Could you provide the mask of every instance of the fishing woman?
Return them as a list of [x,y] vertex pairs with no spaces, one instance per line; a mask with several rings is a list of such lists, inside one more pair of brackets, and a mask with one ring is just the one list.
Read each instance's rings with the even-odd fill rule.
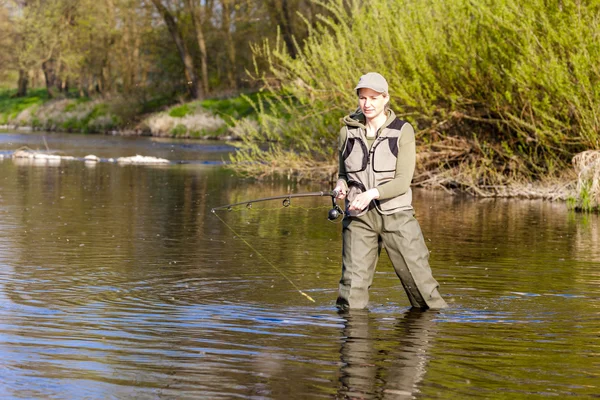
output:
[[343,239],[342,272],[336,304],[339,310],[366,308],[369,300],[369,289],[372,283],[381,247],[385,248],[412,306],[423,310],[446,308],[447,304],[438,291],[439,284],[434,278],[428,261],[429,255],[419,224],[415,218],[412,203],[411,183],[415,167],[416,151],[414,130],[410,123],[400,120],[389,107],[388,83],[382,75],[373,72],[362,75],[355,89],[358,96],[358,110],[343,118],[343,125],[339,135],[339,163],[338,180],[334,191],[339,199],[345,199],[347,215],[343,222]]

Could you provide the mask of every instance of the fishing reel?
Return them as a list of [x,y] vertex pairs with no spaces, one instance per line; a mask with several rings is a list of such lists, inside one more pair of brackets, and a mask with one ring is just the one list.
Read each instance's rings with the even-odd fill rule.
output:
[[332,201],[332,209],[329,210],[328,215],[328,220],[333,222],[344,216],[344,211],[337,205],[336,201],[337,193],[336,191],[332,191],[331,195]]
[[328,220],[331,221],[335,221],[341,217],[343,217],[344,213],[342,209],[337,205],[336,205],[331,209],[329,210],[328,215]]

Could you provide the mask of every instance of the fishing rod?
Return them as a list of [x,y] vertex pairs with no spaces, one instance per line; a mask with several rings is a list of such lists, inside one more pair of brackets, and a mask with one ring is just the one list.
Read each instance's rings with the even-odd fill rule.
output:
[[282,270],[275,265],[266,257],[262,254],[240,235],[217,214],[217,211],[222,210],[232,211],[235,206],[245,205],[247,208],[251,208],[253,203],[283,199],[282,207],[287,207],[291,205],[291,198],[308,197],[321,197],[330,196],[332,200],[332,207],[328,213],[328,220],[332,222],[344,216],[344,212],[336,203],[336,199],[339,193],[334,190],[329,192],[324,191],[292,194],[268,197],[239,202],[216,207],[211,209],[212,213],[239,238],[251,249],[263,259],[292,285],[298,292],[309,300],[315,302],[313,298],[300,289]]
[[244,205],[248,208],[252,208],[253,203],[277,200],[283,199],[282,206],[287,207],[291,205],[291,198],[312,197],[321,197],[330,196],[332,201],[332,207],[328,213],[328,221],[334,221],[343,216],[344,212],[337,204],[335,200],[338,195],[338,191],[332,190],[334,191],[325,191],[313,192],[290,194],[268,197],[256,199],[234,203],[216,207],[211,209],[212,214],[220,210],[226,210],[230,211],[237,206]]

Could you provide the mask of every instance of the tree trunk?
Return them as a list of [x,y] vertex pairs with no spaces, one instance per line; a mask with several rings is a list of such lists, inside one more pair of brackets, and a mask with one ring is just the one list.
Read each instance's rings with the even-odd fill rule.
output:
[[290,12],[289,0],[269,0],[268,5],[271,11],[275,23],[280,27],[284,42],[289,53],[293,58],[297,58],[297,49],[294,40],[292,20]]
[[51,98],[55,98],[60,93],[61,85],[60,80],[56,73],[56,63],[53,59],[42,63],[42,69],[44,73],[48,95]]
[[229,83],[229,87],[233,89],[237,89],[237,83],[235,75],[236,61],[235,44],[231,32],[231,0],[222,0],[223,10],[222,27],[225,37],[225,44],[228,63],[227,64],[227,76]]
[[167,8],[162,4],[160,0],[151,0],[163,18],[179,52],[180,57],[184,65],[185,70],[185,74],[187,81],[187,85],[190,96],[194,99],[198,99],[202,97],[202,91],[197,76],[193,59],[178,29],[176,21]]
[[[193,26],[195,31],[200,53],[202,86],[204,93],[209,93],[208,68],[208,58],[205,38],[202,30],[203,26],[201,11],[199,7],[194,5],[193,0],[186,0],[185,3],[192,17]],[[204,7],[210,7],[207,3]]]
[[19,69],[18,86],[17,92],[15,96],[18,97],[23,97],[27,95],[28,84],[29,82],[28,72],[22,69]]
[[297,50],[293,32],[292,18],[290,13],[289,2],[288,0],[282,0],[282,9],[281,13],[282,17],[282,21],[284,40],[291,56],[295,59],[297,56]]
[[[102,94],[109,93],[113,90],[112,74],[110,60],[110,50],[107,50],[102,60],[97,79],[98,81],[98,86]],[[104,38],[104,49],[114,49],[114,45],[116,41],[116,35],[112,32],[115,28],[115,22],[116,20],[114,0],[106,0],[107,13],[111,32],[108,36]]]

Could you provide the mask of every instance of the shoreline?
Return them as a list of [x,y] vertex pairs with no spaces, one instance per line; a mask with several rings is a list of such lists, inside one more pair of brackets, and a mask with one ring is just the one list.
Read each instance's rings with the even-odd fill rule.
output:
[[138,129],[116,130],[112,130],[101,132],[79,132],[59,130],[38,129],[31,126],[25,126],[4,124],[0,124],[0,133],[3,133],[7,131],[21,131],[25,133],[36,132],[42,133],[46,132],[50,134],[54,133],[71,134],[98,135],[114,136],[133,137],[147,137],[168,138],[177,139],[200,140],[231,141],[237,141],[242,140],[234,134],[220,135],[213,135],[191,136],[187,137],[181,136],[162,134],[153,134],[149,131]]
[[[563,176],[538,181],[524,182],[516,182],[502,186],[482,187],[447,187],[447,180],[440,175],[437,179],[431,177],[424,182],[414,181],[412,186],[429,190],[439,190],[444,191],[451,195],[465,194],[473,197],[486,198],[540,199],[545,201],[569,203],[578,198],[579,183],[577,170],[564,171]],[[142,137],[158,137],[175,139],[221,141],[225,142],[240,141],[236,135],[208,135],[189,137],[179,137],[172,135],[156,135],[140,129],[131,129],[129,130],[112,130],[104,132],[90,133],[82,133],[88,135],[99,135],[131,137],[137,136]],[[0,133],[10,131],[27,133],[40,132],[71,134],[83,134],[81,133],[55,130],[51,131],[37,129],[31,126],[23,126],[4,124],[0,126]],[[313,176],[307,177],[302,175],[302,169],[298,168],[295,179],[302,180],[330,180],[330,176]],[[276,176],[277,172],[270,174],[251,177],[260,180],[268,179],[270,175]],[[332,165],[324,169],[330,170],[335,167]],[[296,174],[292,173],[289,177]]]

